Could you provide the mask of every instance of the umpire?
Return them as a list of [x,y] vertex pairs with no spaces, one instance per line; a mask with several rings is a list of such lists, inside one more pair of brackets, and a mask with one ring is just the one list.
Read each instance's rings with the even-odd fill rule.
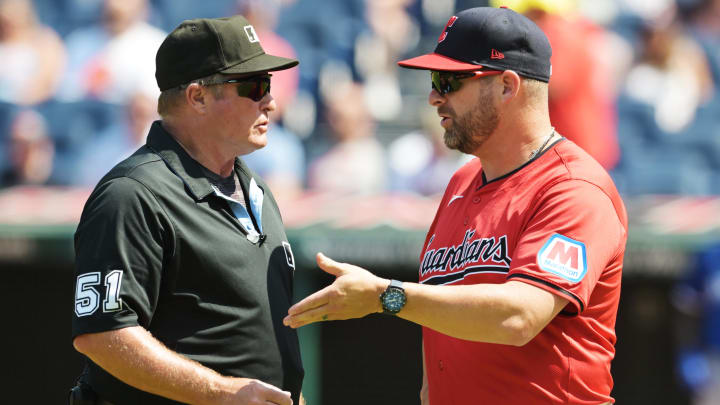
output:
[[85,206],[75,237],[76,280],[72,344],[90,360],[71,394],[71,404],[296,404],[301,403],[302,365],[296,331],[281,324],[292,300],[294,261],[275,200],[266,184],[238,158],[265,146],[270,112],[276,108],[270,92],[271,72],[295,67],[299,61],[265,54],[252,25],[241,15],[228,18],[184,20],[163,42],[156,56],[156,78],[161,92],[157,109],[161,117],[150,129],[146,144],[111,170],[96,186]]

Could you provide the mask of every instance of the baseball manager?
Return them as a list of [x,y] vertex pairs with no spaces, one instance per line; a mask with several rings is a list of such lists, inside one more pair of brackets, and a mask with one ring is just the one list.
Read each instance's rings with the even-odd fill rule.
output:
[[544,33],[530,20],[506,8],[472,8],[456,14],[448,22],[433,53],[400,62],[402,67],[429,70],[432,84],[429,101],[440,115],[447,147],[478,156],[456,172],[448,184],[420,256],[419,284],[380,279],[366,270],[318,255],[319,267],[337,277],[334,283],[292,307],[284,323],[296,328],[311,322],[359,317],[374,312],[390,313],[423,326],[424,378],[421,396],[423,405],[513,404],[606,404],[614,402],[610,395],[613,384],[610,369],[616,339],[615,324],[627,231],[626,210],[609,175],[587,153],[552,129],[548,112],[548,85],[551,75],[551,47]]
[[292,298],[294,261],[275,200],[266,184],[237,157],[265,146],[270,112],[276,108],[270,92],[271,72],[295,67],[298,61],[265,54],[253,26],[241,15],[228,18],[184,20],[162,43],[156,56],[156,77],[161,93],[157,108],[162,119],[152,125],[145,145],[110,171],[97,185],[85,205],[75,237],[76,263],[75,301],[72,328],[75,348],[89,358],[86,367],[71,395],[71,404],[282,404],[301,403],[302,368],[297,333],[281,323]]

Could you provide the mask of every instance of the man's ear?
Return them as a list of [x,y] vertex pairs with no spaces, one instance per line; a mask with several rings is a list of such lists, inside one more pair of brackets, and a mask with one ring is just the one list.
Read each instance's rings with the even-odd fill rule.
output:
[[207,110],[207,104],[209,93],[206,87],[201,85],[197,83],[191,83],[185,90],[185,100],[189,107],[199,114],[205,114]]
[[502,73],[501,78],[501,82],[503,87],[502,92],[502,98],[503,102],[508,102],[515,98],[519,92],[521,83],[521,79],[517,73],[511,70],[507,70]]

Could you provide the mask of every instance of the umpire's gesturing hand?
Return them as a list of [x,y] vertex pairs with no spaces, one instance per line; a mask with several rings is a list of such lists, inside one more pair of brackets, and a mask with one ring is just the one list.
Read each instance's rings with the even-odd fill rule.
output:
[[377,277],[363,268],[349,264],[336,262],[319,252],[316,257],[318,265],[323,271],[336,276],[336,280],[329,286],[307,297],[289,309],[289,314],[283,321],[285,325],[295,328],[316,322],[328,320],[342,320],[354,318],[359,318],[374,312],[383,312],[379,297],[391,281]]

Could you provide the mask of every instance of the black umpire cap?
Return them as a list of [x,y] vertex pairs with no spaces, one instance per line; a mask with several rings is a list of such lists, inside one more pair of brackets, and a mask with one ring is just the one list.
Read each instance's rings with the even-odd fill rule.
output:
[[156,57],[156,80],[161,91],[166,90],[215,73],[230,74],[247,74],[288,69],[298,65],[298,60],[266,54],[261,46],[259,38],[252,25],[241,15],[212,19],[199,19],[185,20],[167,36],[159,48]]

